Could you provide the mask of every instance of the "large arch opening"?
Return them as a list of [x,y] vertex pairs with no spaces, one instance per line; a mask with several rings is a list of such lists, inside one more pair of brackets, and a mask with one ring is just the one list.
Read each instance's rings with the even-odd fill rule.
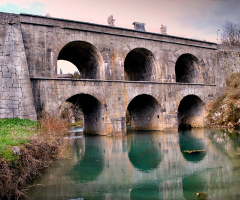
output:
[[178,58],[175,66],[176,82],[191,83],[202,83],[201,72],[199,66],[199,62],[197,58],[194,55],[190,54],[187,53],[182,55]]
[[[87,42],[81,41],[73,41],[64,46],[59,53],[58,58],[58,62],[59,66],[59,61],[67,61],[73,64],[79,72],[79,77],[77,78],[88,79],[100,79],[100,74],[101,56],[97,49],[91,44]],[[71,66],[65,62],[65,64],[60,67],[65,68],[66,68],[73,67]]]
[[160,106],[157,100],[153,97],[149,95],[144,94],[136,97],[129,103],[127,110],[129,112],[130,118],[130,129],[133,130],[160,130],[161,119],[160,110]]
[[75,107],[77,107],[82,111],[83,115],[83,133],[86,134],[98,134],[101,130],[101,104],[99,101],[99,100],[92,96],[87,94],[77,94],[67,99],[67,103],[68,102],[72,103]]
[[154,79],[156,71],[155,62],[155,58],[154,54],[150,51],[144,48],[135,48],[128,53],[125,59],[124,67],[125,75],[125,80],[136,81],[154,81]]
[[193,95],[187,95],[189,96],[184,97],[180,103],[178,110],[178,122],[179,128],[190,127],[203,127],[204,125],[204,104],[202,100],[197,96]]

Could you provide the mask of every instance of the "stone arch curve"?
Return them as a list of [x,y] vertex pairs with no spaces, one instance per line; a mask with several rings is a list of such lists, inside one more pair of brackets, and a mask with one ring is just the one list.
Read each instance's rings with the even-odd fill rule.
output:
[[191,94],[186,96],[180,101],[180,103],[178,107],[178,126],[181,127],[204,127],[204,115],[205,111],[204,107],[204,103],[201,98],[195,95]]
[[155,55],[149,50],[145,48],[143,48],[137,47],[139,48],[135,48],[128,53],[125,59],[124,64],[124,72],[125,80],[134,81],[156,81],[156,71],[157,65]]
[[180,55],[177,60],[175,64],[175,72],[176,82],[191,83],[203,83],[203,78],[202,72],[200,66],[200,62],[198,58],[192,54],[190,53],[185,53],[181,55]]
[[79,71],[80,73],[80,77],[83,79],[101,79],[102,77],[103,59],[101,54],[96,47],[92,44],[86,41],[76,40],[65,43],[65,44],[60,47],[60,44],[58,47],[58,52],[56,60],[56,64],[58,59],[59,60],[63,60],[68,61],[75,65]]
[[129,112],[130,116],[131,130],[161,130],[162,118],[161,111],[161,107],[159,103],[153,96],[145,94],[141,94],[136,96],[130,101],[130,102],[127,107],[127,109]]
[[79,107],[82,111],[84,119],[83,126],[83,133],[86,134],[101,134],[103,127],[102,121],[102,117],[103,113],[102,106],[101,102],[95,97],[89,94],[81,93],[77,94],[76,94],[68,98],[67,99],[66,101],[71,103]]

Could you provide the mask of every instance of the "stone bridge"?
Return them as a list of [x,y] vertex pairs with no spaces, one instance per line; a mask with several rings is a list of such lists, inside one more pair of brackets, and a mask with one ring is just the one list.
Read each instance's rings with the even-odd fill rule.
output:
[[[205,106],[216,97],[216,72],[218,63],[217,56],[217,44],[208,42],[141,31],[68,20],[23,14],[19,15],[0,13],[1,19],[0,32],[2,56],[0,55],[2,84],[1,91],[1,104],[6,106],[0,108],[0,117],[15,117],[35,119],[37,115],[46,112],[59,117],[59,110],[63,103],[67,101],[79,106],[83,112],[84,118],[84,132],[98,134],[126,134],[126,112],[129,111],[131,120],[131,130],[161,130],[176,129],[181,125],[189,125],[195,127],[204,126],[205,120]],[[58,60],[68,61],[75,65],[80,74],[80,79],[57,78]]]

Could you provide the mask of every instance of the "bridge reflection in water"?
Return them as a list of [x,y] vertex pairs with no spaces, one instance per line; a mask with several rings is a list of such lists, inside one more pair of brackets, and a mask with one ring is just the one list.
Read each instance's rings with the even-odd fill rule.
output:
[[[29,191],[28,196],[32,199],[138,199],[197,199],[194,193],[203,192],[207,192],[207,199],[239,199],[240,193],[239,189],[240,167],[239,157],[235,157],[239,152],[240,142],[239,133],[234,134],[237,137],[231,137],[218,131],[203,129],[193,129],[187,131],[163,133],[158,131],[150,132],[143,131],[134,132],[124,137],[88,136],[81,135],[75,139],[66,139],[66,148],[72,155],[71,159],[58,160],[52,165],[51,169],[44,174],[41,179],[34,183],[44,185],[35,187]],[[206,150],[206,151],[190,155],[185,152],[193,150]],[[224,141],[222,138],[224,134]]]

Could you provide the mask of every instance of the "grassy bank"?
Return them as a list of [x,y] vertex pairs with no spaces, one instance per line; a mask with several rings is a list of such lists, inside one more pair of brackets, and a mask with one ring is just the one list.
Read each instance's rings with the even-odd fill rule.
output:
[[12,118],[14,119],[0,119],[0,158],[5,159],[9,161],[13,161],[18,158],[14,152],[15,151],[17,151],[17,148],[13,148],[28,143],[33,134],[35,134],[37,129],[37,122],[26,119],[22,120],[17,118]]
[[17,118],[11,119],[0,119],[0,199],[17,199],[25,194],[27,184],[31,182],[35,177],[39,175],[41,170],[48,167],[55,158],[57,157],[60,150],[60,139],[67,133],[69,124],[67,122],[60,119],[51,118],[47,116],[40,120],[40,122],[33,122],[29,120],[21,120]]

